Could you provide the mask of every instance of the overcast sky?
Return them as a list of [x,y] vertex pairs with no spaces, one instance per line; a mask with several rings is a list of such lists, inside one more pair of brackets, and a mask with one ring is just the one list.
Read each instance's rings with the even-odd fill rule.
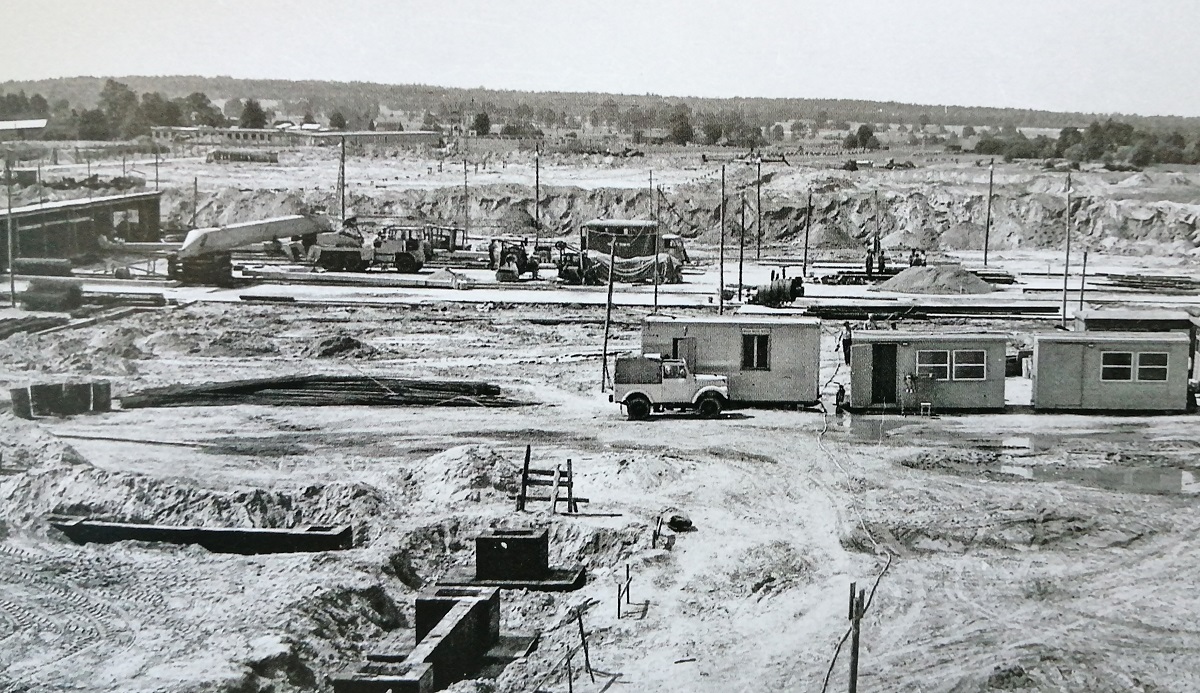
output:
[[1200,116],[1200,3],[1193,0],[724,0],[407,0],[191,0],[0,0],[4,29],[0,45],[0,81],[85,75],[104,76],[169,74],[404,83],[524,90],[598,91],[639,94],[872,99],[915,103],[1036,108],[1048,110]]

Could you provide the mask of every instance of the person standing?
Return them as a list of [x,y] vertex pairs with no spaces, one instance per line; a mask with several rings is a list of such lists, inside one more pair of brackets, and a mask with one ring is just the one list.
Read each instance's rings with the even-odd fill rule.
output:
[[843,384],[839,383],[838,386],[835,397],[835,412],[838,417],[842,416],[845,408],[846,400],[846,392]]
[[841,344],[845,364],[849,365],[850,361],[852,342],[852,329],[850,323],[847,321],[843,323],[843,329],[841,335]]

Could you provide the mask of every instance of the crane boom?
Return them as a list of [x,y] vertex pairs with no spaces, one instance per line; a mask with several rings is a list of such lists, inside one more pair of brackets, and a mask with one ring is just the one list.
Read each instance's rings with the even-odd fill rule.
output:
[[330,230],[330,225],[326,220],[302,215],[291,215],[269,219],[233,224],[224,226],[196,229],[189,231],[178,253],[178,259],[186,260],[229,251],[249,244],[289,237],[322,233]]

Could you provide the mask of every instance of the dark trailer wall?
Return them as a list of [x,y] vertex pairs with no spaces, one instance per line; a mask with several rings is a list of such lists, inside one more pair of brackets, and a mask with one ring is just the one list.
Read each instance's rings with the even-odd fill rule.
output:
[[736,316],[675,318],[664,316],[648,316],[643,323],[642,353],[655,353],[686,360],[692,372],[727,376],[731,403],[745,405],[813,404],[820,399],[820,321],[812,318],[795,318]]
[[[581,225],[581,250],[585,251],[590,250],[627,259],[639,257],[653,256],[664,249],[656,241],[660,236],[657,222],[646,220],[594,220]],[[617,245],[613,254],[613,247],[614,240]]]
[[1181,412],[1188,408],[1188,367],[1190,352],[1190,338],[1181,332],[1154,333],[1114,332],[1071,332],[1036,336],[1034,340],[1032,405],[1037,411],[1107,411],[1117,413],[1152,412]]
[[925,403],[934,411],[1002,411],[1005,406],[1005,382],[1007,335],[906,333],[893,331],[860,331],[853,334],[850,369],[851,377],[850,407],[857,410],[918,412]]

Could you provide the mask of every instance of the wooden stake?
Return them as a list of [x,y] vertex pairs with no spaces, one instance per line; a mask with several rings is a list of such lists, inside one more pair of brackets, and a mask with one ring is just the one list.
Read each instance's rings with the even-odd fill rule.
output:
[[1062,312],[1061,321],[1061,326],[1065,329],[1067,316],[1068,284],[1068,280],[1070,261],[1071,229],[1071,175],[1068,171],[1067,175],[1066,198],[1066,227],[1065,250],[1063,277]]
[[568,513],[577,513],[578,509],[574,499],[573,486],[573,477],[572,460],[568,457],[567,464],[567,471],[566,475],[567,483],[567,503]]
[[586,633],[584,629],[582,617],[582,610],[577,610],[576,613],[578,626],[580,634],[583,652],[585,659],[585,666],[592,682],[595,682],[595,676],[590,661],[590,657]]
[[524,461],[521,484],[521,488],[517,503],[517,511],[524,511],[526,502],[529,477],[529,472],[531,457],[531,445],[527,445]]
[[994,158],[989,162],[989,182],[987,203],[987,207],[983,253],[983,263],[986,268],[988,265],[988,256],[991,219],[991,209],[993,192],[994,168]]
[[553,473],[553,483],[551,497],[551,513],[556,515],[559,500],[561,473],[561,467],[556,466]]

